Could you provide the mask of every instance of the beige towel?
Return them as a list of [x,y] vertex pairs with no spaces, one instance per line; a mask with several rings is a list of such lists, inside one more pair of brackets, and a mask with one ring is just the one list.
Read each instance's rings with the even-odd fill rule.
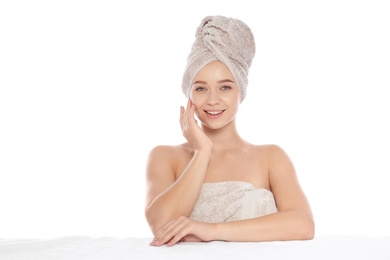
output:
[[196,31],[195,40],[187,60],[187,65],[183,76],[182,87],[183,93],[189,98],[191,88],[194,77],[204,66],[213,61],[219,60],[227,66],[235,79],[236,83],[240,89],[241,97],[241,101],[246,97],[246,89],[248,82],[248,75],[251,64],[255,54],[255,44],[254,37],[250,28],[245,23],[238,19],[221,16],[207,16],[201,22]]
[[237,181],[229,181],[225,182],[204,183],[202,187],[201,192],[189,218],[199,221],[210,223],[218,223],[259,217],[277,212],[275,201],[271,191],[264,189],[258,189],[250,183]]

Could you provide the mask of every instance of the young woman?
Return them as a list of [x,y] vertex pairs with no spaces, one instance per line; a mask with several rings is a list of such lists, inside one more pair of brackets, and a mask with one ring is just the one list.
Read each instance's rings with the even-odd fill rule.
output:
[[210,241],[214,240],[237,241],[305,240],[314,238],[314,222],[309,204],[300,186],[292,163],[283,149],[276,145],[257,145],[249,143],[242,138],[237,131],[235,118],[240,104],[245,98],[248,72],[255,53],[254,37],[248,26],[240,20],[221,16],[208,16],[203,19],[198,27],[183,79],[183,92],[189,98],[186,107],[180,107],[180,125],[187,142],[173,146],[157,146],[150,152],[147,165],[147,190],[145,216],[155,237],[149,245],[156,246],[166,245],[171,246],[180,241]]

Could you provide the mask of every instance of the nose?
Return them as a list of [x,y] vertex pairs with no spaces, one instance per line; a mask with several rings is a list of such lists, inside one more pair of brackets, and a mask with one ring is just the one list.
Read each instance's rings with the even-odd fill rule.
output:
[[213,89],[209,91],[207,99],[207,104],[210,105],[215,105],[219,104],[220,100],[220,98],[219,93],[215,90]]

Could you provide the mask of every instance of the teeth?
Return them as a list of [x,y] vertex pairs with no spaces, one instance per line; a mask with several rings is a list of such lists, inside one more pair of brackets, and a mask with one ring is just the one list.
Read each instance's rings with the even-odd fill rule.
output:
[[212,115],[216,115],[222,112],[223,111],[208,111],[206,112]]

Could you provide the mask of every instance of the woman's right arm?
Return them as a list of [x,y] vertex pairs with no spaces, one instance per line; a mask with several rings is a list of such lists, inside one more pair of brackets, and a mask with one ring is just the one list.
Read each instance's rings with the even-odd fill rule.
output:
[[176,181],[172,166],[169,159],[169,154],[166,147],[156,147],[150,154],[147,167],[147,189],[146,208],[145,215],[153,233],[155,234],[161,226],[181,216],[189,217],[198,198],[204,179],[207,168],[210,155],[210,151],[205,150],[195,152],[191,160],[184,171]]
[[189,100],[187,109],[181,108],[181,125],[184,137],[192,144],[194,151],[192,158],[178,179],[176,181],[173,163],[177,154],[173,147],[159,146],[153,149],[149,155],[146,172],[147,191],[145,215],[151,229],[154,234],[165,224],[181,216],[189,217],[198,198],[207,170],[211,154],[212,143],[197,124],[194,118],[194,107]]

